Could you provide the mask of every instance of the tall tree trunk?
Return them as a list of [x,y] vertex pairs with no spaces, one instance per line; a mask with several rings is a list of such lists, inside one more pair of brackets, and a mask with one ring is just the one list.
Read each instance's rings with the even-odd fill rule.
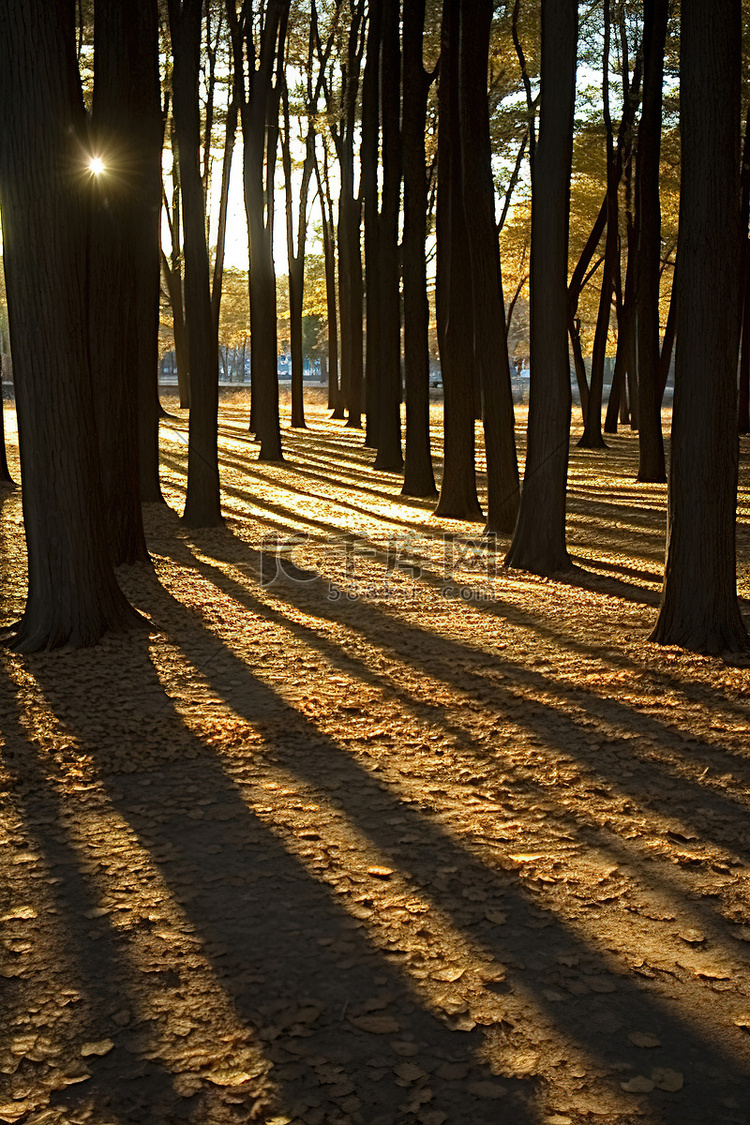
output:
[[636,313],[638,360],[640,461],[637,480],[645,482],[666,481],[666,476],[661,419],[661,403],[659,371],[660,330],[659,307],[661,241],[661,220],[659,182],[659,170],[662,117],[663,64],[668,14],[668,0],[644,0],[644,98],[638,137],[636,172],[636,193],[638,241],[636,267]]
[[28,560],[28,597],[21,622],[4,636],[19,651],[29,652],[68,644],[74,647],[93,644],[108,630],[125,630],[141,620],[119,590],[110,561],[101,500],[101,479],[88,351],[88,293],[86,231],[87,128],[76,60],[73,0],[30,0],[22,5],[0,0],[0,196],[2,203],[4,257],[18,419]]
[[377,449],[379,424],[379,392],[382,375],[380,345],[382,332],[381,317],[381,258],[380,247],[382,239],[379,193],[380,143],[380,67],[384,0],[373,0],[369,5],[365,64],[362,83],[360,166],[360,192],[363,210],[365,273],[365,289],[364,293],[366,326],[364,343],[365,351],[364,384],[365,414],[365,446]]
[[162,410],[158,396],[160,273],[161,171],[163,136],[159,66],[159,33],[157,4],[149,2],[138,5],[129,15],[138,49],[133,51],[131,73],[133,114],[131,126],[140,158],[140,165],[131,214],[135,300],[136,338],[130,345],[135,362],[138,412],[139,472],[141,501],[164,503],[159,477],[159,420]]
[[192,527],[216,526],[222,524],[218,459],[218,351],[212,316],[203,188],[199,167],[200,131],[198,96],[202,0],[169,0],[169,15],[174,61],[173,77],[175,124],[177,138],[185,234],[185,303],[190,361],[190,406],[187,494],[183,520]]
[[383,184],[379,231],[379,252],[380,320],[379,343],[380,376],[378,390],[376,469],[398,472],[403,468],[400,406],[402,399],[399,252],[399,229],[401,171],[400,98],[401,62],[399,36],[399,0],[382,0],[383,14],[380,78],[380,90]]
[[475,460],[475,413],[474,406],[476,375],[474,358],[472,280],[462,187],[459,99],[459,53],[460,9],[452,0],[444,0],[442,13],[439,100],[437,229],[437,321],[444,396],[444,458],[443,477],[436,515],[476,521],[483,518],[476,491]]
[[488,489],[487,534],[512,534],[519,506],[519,480],[514,431],[514,417],[505,324],[503,289],[495,216],[495,197],[491,163],[491,148],[487,77],[493,5],[491,0],[461,0],[459,83],[461,156],[463,201],[472,277],[474,352],[482,394]]
[[[138,359],[136,349],[141,325],[139,321],[136,229],[142,204],[143,168],[138,161],[140,90],[132,81],[141,46],[138,24],[120,0],[96,0],[94,24],[94,87],[92,117],[92,147],[103,164],[103,172],[90,178],[91,197],[89,256],[90,296],[89,347],[102,471],[103,500],[111,558],[114,566],[148,561],[141,510],[139,468],[138,403]],[[156,4],[140,6],[152,8],[154,43],[156,28]],[[146,309],[148,328],[154,310]],[[156,354],[151,374],[155,378]]]
[[568,311],[567,276],[570,187],[574,103],[575,99],[578,0],[561,0],[542,6],[541,41],[541,97],[539,133],[532,175],[532,232],[530,270],[530,319],[531,373],[527,456],[519,516],[505,565],[543,574],[550,574],[570,568],[565,532],[566,494],[570,428],[571,394],[567,339]]
[[429,313],[425,261],[427,197],[427,177],[425,151],[427,102],[431,78],[425,71],[423,61],[423,43],[425,0],[407,0],[403,7],[403,65],[402,144],[404,189],[403,264],[404,340],[406,429],[403,495],[429,497],[436,495],[430,447],[429,388]]
[[3,360],[2,349],[2,343],[0,340],[0,489],[14,488],[15,484],[10,472],[7,460],[4,420],[4,399],[2,391]]
[[738,467],[737,404],[740,256],[739,118],[741,47],[741,0],[723,0],[716,4],[686,3],[682,5],[680,99],[682,158],[678,263],[679,309],[668,506],[667,551],[661,607],[651,640],[713,654],[749,649],[750,641],[741,617],[736,592],[735,522]]
[[347,414],[347,427],[361,428],[363,377],[363,337],[362,332],[363,286],[360,244],[361,210],[361,195],[354,192],[354,146],[357,127],[356,115],[364,37],[361,33],[364,19],[365,0],[350,0],[349,6],[351,18],[345,58],[342,68],[340,123],[332,128],[339,163],[340,185],[338,224],[338,277],[341,338],[341,386]]
[[[280,87],[275,80],[276,65],[283,56],[290,0],[270,0],[265,9],[258,43],[254,43],[252,21],[248,20],[245,29],[247,58],[252,61],[247,73],[248,97],[243,101],[241,114],[244,144],[244,172],[245,204],[249,231],[252,395],[252,428],[260,440],[260,460],[283,460],[279,419],[276,281],[273,253],[273,204]],[[244,65],[241,51],[239,66]]]
[[336,278],[336,225],[334,219],[327,159],[324,149],[323,169],[321,173],[319,161],[315,160],[315,170],[321,208],[325,275],[328,349],[328,407],[332,412],[332,417],[341,419],[345,417],[343,400],[339,380],[338,320]]
[[581,448],[606,448],[602,433],[601,418],[604,370],[615,278],[619,265],[618,193],[622,162],[616,160],[613,131],[610,108],[609,71],[611,27],[610,12],[610,0],[604,0],[604,43],[602,69],[602,97],[606,144],[607,189],[606,200],[606,238],[600,297],[592,356],[588,402],[583,433],[578,443]]

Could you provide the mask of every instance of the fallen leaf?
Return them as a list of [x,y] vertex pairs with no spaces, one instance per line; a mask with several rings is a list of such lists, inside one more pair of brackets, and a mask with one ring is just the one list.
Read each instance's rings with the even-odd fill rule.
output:
[[683,1074],[672,1069],[668,1068],[654,1068],[651,1072],[651,1079],[655,1087],[668,1092],[677,1092],[683,1088],[684,1081]]
[[79,1052],[82,1057],[95,1056],[103,1056],[113,1049],[115,1045],[111,1039],[102,1039],[104,1040],[86,1042],[81,1047]]
[[431,974],[432,978],[438,981],[445,982],[454,982],[464,975],[465,970],[461,968],[448,968],[435,972]]
[[661,1043],[657,1036],[650,1033],[640,1032],[633,1032],[628,1034],[628,1038],[635,1046],[643,1048],[656,1048],[661,1047]]
[[403,1080],[409,1082],[414,1082],[421,1078],[425,1078],[427,1074],[424,1070],[412,1063],[403,1063],[394,1068],[396,1075]]
[[611,978],[603,976],[593,975],[589,976],[583,976],[582,979],[591,991],[602,994],[611,993],[615,991],[617,986]]
[[240,1086],[257,1076],[247,1071],[236,1069],[218,1069],[201,1076],[207,1081],[217,1086],[232,1087]]
[[388,879],[393,873],[393,869],[381,866],[372,866],[367,869],[368,874],[374,877],[382,879]]
[[641,1074],[632,1078],[626,1082],[620,1083],[621,1088],[626,1092],[639,1093],[649,1093],[654,1089],[655,1083]]
[[391,1041],[391,1047],[396,1054],[405,1057],[410,1057],[417,1054],[419,1049],[416,1043],[405,1041]]
[[501,925],[505,924],[507,921],[507,914],[502,912],[497,911],[487,910],[484,914],[485,919],[494,924]]

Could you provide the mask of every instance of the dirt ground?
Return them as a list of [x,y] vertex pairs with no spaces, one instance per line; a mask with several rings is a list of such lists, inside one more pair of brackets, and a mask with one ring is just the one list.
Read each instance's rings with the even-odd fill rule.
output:
[[[249,1121],[273,1125],[570,1125],[742,1125],[750,1122],[750,667],[649,644],[662,572],[666,488],[634,484],[638,441],[628,432],[615,436],[607,453],[572,450],[568,545],[580,570],[557,582],[503,570],[474,525],[435,519],[429,503],[400,498],[398,477],[373,471],[359,434],[329,419],[321,401],[308,403],[308,432],[284,430],[287,463],[261,466],[247,431],[247,402],[226,399],[221,408],[222,475],[227,529],[192,533],[177,520],[184,501],[186,415],[172,402],[162,428],[166,508],[148,506],[145,523],[154,568],[123,568],[119,579],[152,631],[103,641],[96,649],[27,656],[0,653],[0,1122],[44,1125],[205,1125]],[[25,592],[20,492],[0,498],[0,582],[4,624],[18,617]],[[750,610],[750,445],[742,438],[738,576],[744,611]]]

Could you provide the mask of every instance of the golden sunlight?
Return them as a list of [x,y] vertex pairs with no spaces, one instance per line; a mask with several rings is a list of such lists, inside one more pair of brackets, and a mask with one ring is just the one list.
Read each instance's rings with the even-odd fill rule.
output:
[[105,169],[104,164],[100,157],[92,157],[89,163],[89,169],[92,175],[97,176],[103,173]]

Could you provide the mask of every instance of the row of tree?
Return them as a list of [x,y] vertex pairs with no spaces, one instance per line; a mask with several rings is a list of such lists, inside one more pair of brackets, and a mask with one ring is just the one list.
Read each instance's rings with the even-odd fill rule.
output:
[[[304,426],[301,332],[309,202],[314,184],[320,202],[329,331],[330,407],[375,449],[375,469],[403,470],[405,495],[436,495],[430,448],[426,245],[434,200],[437,326],[444,390],[444,464],[437,514],[480,520],[475,467],[475,420],[483,420],[488,480],[487,534],[513,534],[507,564],[545,574],[566,570],[565,506],[571,411],[569,346],[573,351],[585,422],[582,445],[602,445],[602,389],[607,337],[616,321],[618,347],[606,424],[627,416],[640,428],[642,480],[664,480],[661,404],[679,309],[667,568],[656,639],[711,651],[747,647],[734,579],[740,321],[746,299],[748,182],[739,183],[741,0],[682,4],[679,51],[673,46],[668,0],[594,4],[580,25],[577,0],[495,4],[490,0],[319,0],[226,0],[145,0],[133,9],[121,0],[0,2],[0,193],[29,555],[29,602],[11,640],[20,649],[88,643],[135,620],[113,576],[117,564],[147,561],[140,502],[161,500],[158,473],[157,334],[160,272],[172,306],[177,357],[190,405],[186,522],[193,527],[221,524],[217,435],[218,347],[229,176],[236,132],[241,132],[244,197],[248,228],[252,374],[251,427],[264,460],[282,460],[277,373],[277,292],[273,242],[277,148],[285,177],[294,426]],[[515,445],[499,239],[527,158],[531,192],[529,252],[531,379],[527,462],[521,489]],[[577,65],[600,49],[604,197],[575,262],[569,259]],[[660,215],[665,61],[679,67],[681,174],[678,262],[663,342],[660,321],[665,264]],[[209,182],[217,116],[224,132],[216,248],[209,253]],[[589,377],[582,362],[579,304],[597,276],[600,284]],[[511,138],[516,146],[498,222],[496,175]],[[165,131],[172,155],[171,191],[161,185]],[[612,118],[611,71],[622,85],[619,124]],[[170,223],[170,246],[159,250],[162,203]],[[82,88],[81,63],[91,58],[91,94]],[[518,126],[504,142],[497,132],[509,116]],[[430,115],[437,117],[437,152],[430,152]],[[220,78],[227,92],[221,116],[215,98]],[[402,444],[401,397],[406,401],[405,448]]]

